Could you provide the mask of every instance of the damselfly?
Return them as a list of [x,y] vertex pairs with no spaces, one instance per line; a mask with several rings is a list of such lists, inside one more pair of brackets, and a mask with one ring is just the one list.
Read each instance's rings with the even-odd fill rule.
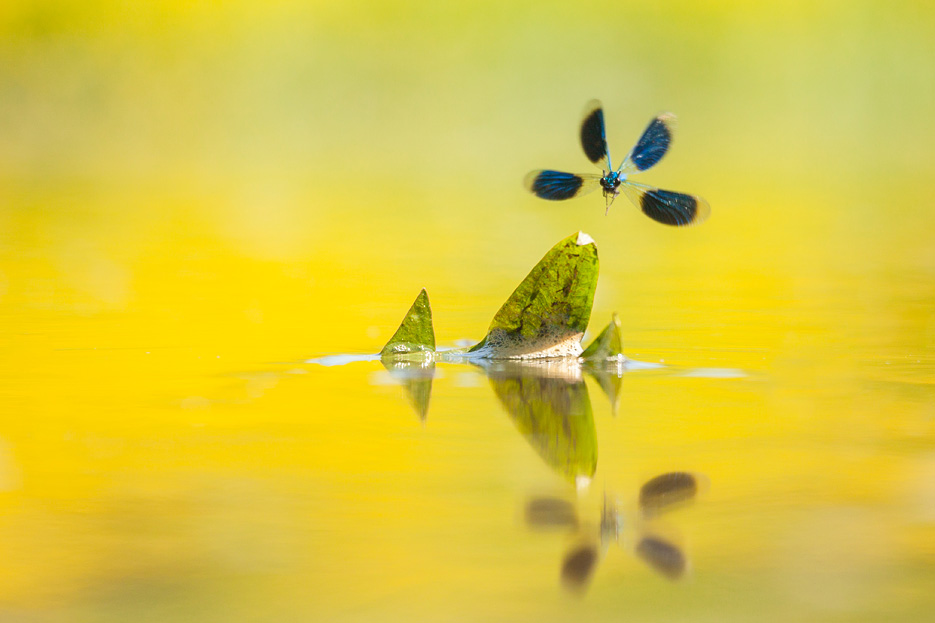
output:
[[580,131],[580,139],[587,158],[603,170],[601,174],[576,174],[550,170],[531,171],[524,180],[526,187],[538,197],[549,200],[563,200],[581,196],[600,187],[606,199],[606,213],[621,191],[650,218],[667,225],[682,226],[699,224],[710,215],[710,205],[700,196],[660,189],[629,180],[631,175],[647,170],[657,164],[667,152],[671,144],[675,125],[675,115],[665,112],[652,120],[620,166],[614,169],[607,144],[602,106],[598,100],[592,100],[586,107]]

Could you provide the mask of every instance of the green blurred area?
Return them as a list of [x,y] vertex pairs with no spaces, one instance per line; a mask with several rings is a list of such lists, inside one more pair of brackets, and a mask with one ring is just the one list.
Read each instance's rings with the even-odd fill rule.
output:
[[[431,255],[440,282],[481,287],[493,278],[508,283],[551,243],[580,228],[623,252],[605,256],[605,267],[631,271],[668,261],[700,277],[746,266],[761,272],[775,265],[811,270],[820,265],[859,272],[890,262],[933,271],[935,256],[927,243],[935,231],[930,209],[935,98],[935,9],[929,3],[823,2],[765,3],[721,2],[445,3],[423,2],[319,3],[62,2],[6,2],[0,12],[0,251],[19,256],[26,250],[43,256],[78,239],[132,273],[148,252],[149,263],[188,254],[339,264],[357,275],[355,260],[326,258],[320,250],[341,238],[370,270],[379,271],[380,257],[397,273]],[[593,96],[604,101],[612,154],[621,158],[652,115],[664,109],[678,113],[681,123],[673,152],[644,181],[706,196],[714,210],[705,228],[687,233],[652,226],[623,201],[607,219],[590,198],[561,204],[541,202],[521,189],[522,175],[534,168],[589,170],[575,136],[582,106]],[[411,270],[404,299],[426,284]],[[478,270],[459,269],[474,260]]]
[[677,149],[666,163],[667,177],[737,201],[751,189],[783,192],[789,197],[819,193],[822,201],[862,200],[848,211],[870,212],[873,202],[931,174],[935,103],[933,9],[929,3],[823,2],[769,3],[453,3],[384,2],[330,3],[256,3],[8,2],[0,15],[0,124],[4,178],[97,180],[116,186],[148,179],[198,187],[278,183],[289,193],[317,194],[322,187],[343,190],[362,209],[386,202],[385,192],[412,200],[414,210],[438,208],[440,192],[460,194],[456,201],[485,206],[523,200],[503,197],[530,167],[584,165],[574,138],[579,110],[591,96],[604,100],[612,145],[622,156],[652,114],[670,108],[683,119]]

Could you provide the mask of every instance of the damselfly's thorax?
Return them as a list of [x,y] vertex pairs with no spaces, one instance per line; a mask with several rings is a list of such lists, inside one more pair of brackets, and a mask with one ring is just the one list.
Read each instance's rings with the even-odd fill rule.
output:
[[612,193],[616,194],[621,184],[621,177],[625,178],[625,176],[621,176],[619,172],[612,171],[604,175],[600,180],[601,186],[605,193]]

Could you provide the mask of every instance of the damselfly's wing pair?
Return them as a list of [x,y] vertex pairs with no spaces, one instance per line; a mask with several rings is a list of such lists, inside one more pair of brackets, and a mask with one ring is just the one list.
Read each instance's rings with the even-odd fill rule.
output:
[[525,178],[525,186],[538,197],[549,200],[563,200],[583,195],[599,188],[603,190],[607,211],[621,191],[650,218],[667,225],[682,226],[699,224],[710,215],[710,205],[699,196],[660,189],[631,181],[629,176],[649,169],[659,162],[667,152],[671,143],[675,124],[675,116],[669,113],[662,114],[653,119],[619,167],[614,169],[607,144],[602,107],[600,101],[592,100],[586,108],[580,132],[582,146],[588,159],[603,170],[601,174],[576,174],[550,170],[531,171]]

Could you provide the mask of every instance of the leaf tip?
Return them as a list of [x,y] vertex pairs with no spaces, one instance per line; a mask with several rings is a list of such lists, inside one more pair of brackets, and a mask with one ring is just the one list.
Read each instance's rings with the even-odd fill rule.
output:
[[522,359],[581,356],[580,342],[589,321],[598,272],[597,248],[592,237],[580,231],[565,238],[551,248],[527,275],[497,312],[483,341],[470,350],[475,353],[483,352],[485,356],[495,359]]
[[415,352],[435,352],[435,340],[431,310],[426,289],[423,288],[413,303],[396,332],[379,353],[384,356],[393,355],[400,355]]
[[622,330],[620,321],[618,315],[614,313],[611,321],[583,352],[581,356],[583,359],[591,361],[606,361],[611,360],[624,361]]

